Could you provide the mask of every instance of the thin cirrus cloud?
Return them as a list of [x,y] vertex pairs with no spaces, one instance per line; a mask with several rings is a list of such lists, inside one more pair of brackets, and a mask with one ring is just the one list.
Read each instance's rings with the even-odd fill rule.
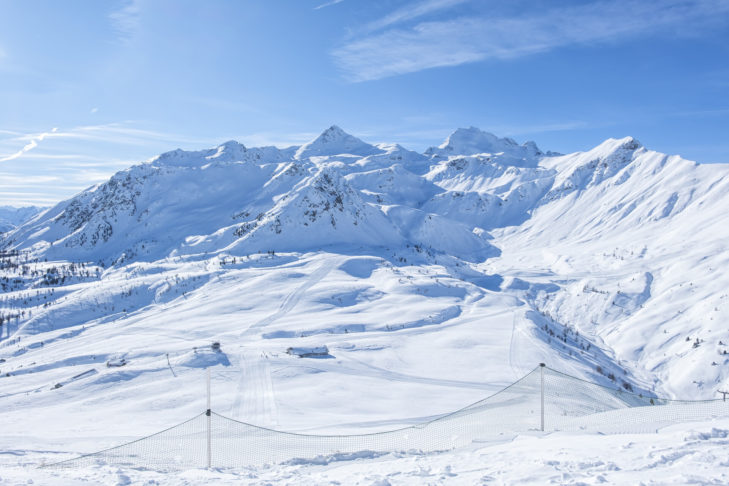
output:
[[17,159],[21,157],[25,154],[36,148],[40,142],[41,142],[46,138],[55,134],[58,130],[58,128],[53,128],[50,132],[46,132],[34,135],[30,139],[23,147],[14,153],[11,154],[4,157],[0,157],[0,162],[6,162]]
[[[203,140],[141,128],[133,122],[106,124],[57,129],[41,133],[20,134],[9,130],[0,130],[0,143],[0,197],[0,205],[47,205],[71,196],[83,188],[106,179],[117,171],[178,146],[210,144],[210,140]],[[50,180],[44,177],[51,174],[58,179]]]
[[[47,132],[26,134],[0,129],[0,133],[16,135],[10,138],[0,141],[0,146],[9,146],[15,144],[23,144],[21,148],[5,156],[0,156],[0,162],[8,162],[25,157],[36,156],[29,153],[35,149],[45,140],[51,138],[61,140],[65,139],[100,140],[112,143],[122,143],[132,141],[141,141],[159,136],[158,133],[135,129],[116,124],[107,124],[109,125],[83,126],[61,131],[56,127]],[[54,154],[44,154],[39,158],[55,158]]]
[[[92,158],[102,165],[108,161],[110,165],[117,165],[119,158],[97,155],[119,152],[146,153],[150,156],[178,145],[203,144],[210,143],[210,140],[192,138],[177,134],[166,133],[135,127],[132,121],[106,124],[81,126],[65,129],[53,128],[50,132],[23,134],[7,130],[0,130],[0,134],[15,135],[8,138],[0,139],[0,162],[8,162],[24,159],[40,162],[47,162],[60,159],[71,159],[81,161]],[[80,141],[85,143],[84,148],[91,153],[69,155],[66,144],[71,143],[76,144]],[[44,149],[37,149],[45,139]],[[4,150],[11,153],[8,155],[1,155]]]
[[613,42],[672,29],[685,34],[698,32],[705,26],[727,21],[729,11],[729,0],[661,0],[646,2],[637,0],[601,1],[566,7],[554,8],[538,13],[496,17],[485,14],[419,22],[413,20],[439,10],[446,10],[465,2],[456,0],[428,0],[412,3],[409,9],[401,9],[372,23],[360,34],[332,52],[333,57],[347,79],[354,82],[374,80],[436,67],[453,66],[492,59],[510,59],[551,50],[568,45]]
[[329,1],[321,4],[315,7],[314,6],[314,10],[318,10],[324,8],[338,4],[344,1],[345,0],[331,0]]
[[396,10],[382,18],[366,24],[362,31],[367,32],[373,32],[394,25],[421,17],[438,11],[445,10],[470,1],[471,0],[424,0]]
[[141,0],[128,0],[121,8],[112,12],[109,17],[120,41],[124,43],[131,41],[139,30],[140,26]]

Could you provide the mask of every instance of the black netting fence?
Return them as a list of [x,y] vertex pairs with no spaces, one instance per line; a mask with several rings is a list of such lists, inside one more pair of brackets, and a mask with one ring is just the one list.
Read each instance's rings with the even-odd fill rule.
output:
[[319,435],[292,433],[264,428],[231,419],[213,412],[205,412],[183,423],[153,435],[120,446],[50,465],[45,467],[78,467],[97,464],[168,470],[202,467],[241,467],[267,464],[326,463],[330,461],[395,453],[417,454],[450,450],[471,444],[509,438],[525,432],[582,431],[597,433],[635,433],[654,432],[667,425],[683,422],[729,416],[729,403],[722,400],[692,401],[677,401],[644,396],[591,383],[545,367],[538,367],[520,380],[491,396],[457,411],[427,422],[390,431],[355,435]]

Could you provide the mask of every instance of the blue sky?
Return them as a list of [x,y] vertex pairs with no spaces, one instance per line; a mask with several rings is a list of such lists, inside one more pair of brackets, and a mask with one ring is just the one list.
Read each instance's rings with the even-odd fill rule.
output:
[[233,138],[249,146],[273,144],[282,146],[306,142],[333,123],[369,142],[398,142],[416,151],[440,143],[454,128],[471,125],[521,141],[533,139],[542,149],[569,152],[590,148],[608,137],[635,136],[649,148],[703,162],[729,162],[729,0],[580,1],[548,0],[263,0],[218,1],[154,0],[81,1],[0,0],[0,204],[53,204],[128,166],[173,148],[201,149]]

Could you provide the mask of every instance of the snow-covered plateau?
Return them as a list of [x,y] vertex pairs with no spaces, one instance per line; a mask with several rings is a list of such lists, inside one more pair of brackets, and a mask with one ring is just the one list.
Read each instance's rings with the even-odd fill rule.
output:
[[212,410],[226,417],[275,430],[332,434],[382,431],[430,420],[489,396],[532,371],[540,363],[583,380],[645,396],[687,400],[720,398],[729,388],[729,226],[729,165],[704,165],[649,150],[633,138],[609,139],[589,151],[563,155],[470,128],[456,130],[442,145],[417,153],[396,144],[369,144],[333,126],[308,144],[287,148],[249,148],[232,141],[204,151],[172,151],[129,168],[51,208],[13,222],[0,239],[0,484],[161,484],[505,484],[514,483],[725,484],[729,482],[729,419],[676,424],[650,434],[600,435],[573,432],[535,433],[440,453],[360,455],[238,469],[195,469],[172,473],[107,464],[68,470],[40,470],[37,466],[124,443],[186,421],[206,410],[205,368],[212,370]]

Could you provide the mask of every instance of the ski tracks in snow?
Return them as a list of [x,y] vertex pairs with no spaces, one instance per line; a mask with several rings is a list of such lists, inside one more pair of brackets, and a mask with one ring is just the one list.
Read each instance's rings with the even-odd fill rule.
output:
[[268,316],[253,324],[240,335],[241,339],[251,335],[274,322],[288,313],[297,305],[307,290],[323,279],[331,270],[335,266],[324,261],[309,277],[302,285],[298,287],[292,292],[286,296],[276,312]]
[[549,363],[550,353],[548,344],[538,338],[535,334],[535,325],[531,323],[525,315],[523,311],[517,309],[514,313],[512,331],[509,350],[509,365],[516,381],[531,371],[541,362]]
[[518,312],[514,312],[513,317],[513,322],[509,352],[509,365],[515,377],[520,377],[525,375],[525,367],[520,355],[520,351],[523,346],[522,342],[527,336],[522,323]]
[[239,381],[235,400],[231,410],[233,417],[245,422],[263,426],[273,426],[278,424],[278,416],[270,370],[269,361],[262,353],[257,354],[252,351],[243,351],[239,357],[240,361],[241,377]]
[[286,296],[277,310],[268,316],[251,325],[240,334],[239,339],[242,344],[243,348],[239,356],[239,366],[241,371],[234,402],[231,409],[232,416],[242,421],[263,426],[278,425],[277,410],[271,375],[270,364],[265,351],[245,348],[246,340],[267,326],[284,316],[296,306],[308,290],[324,278],[334,268],[338,266],[330,261],[325,261],[299,286]]

